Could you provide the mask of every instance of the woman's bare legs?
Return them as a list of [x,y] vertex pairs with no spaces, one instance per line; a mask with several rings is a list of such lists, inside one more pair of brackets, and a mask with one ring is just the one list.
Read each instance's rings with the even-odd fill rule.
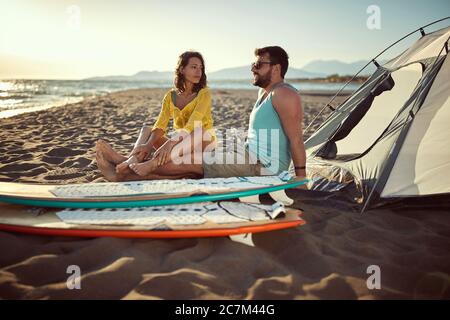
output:
[[[115,164],[107,160],[104,156],[102,150],[97,150],[96,153],[97,164],[99,169],[107,180],[112,182],[127,181],[157,180],[164,179],[170,179],[193,178],[198,178],[199,176],[196,171],[188,170],[181,171],[179,170],[173,170],[173,168],[169,168],[169,170],[165,170],[166,174],[155,174],[153,173],[143,177],[137,174],[130,170],[125,173],[117,173],[115,169]],[[171,174],[167,174],[168,171]],[[166,166],[171,164],[167,164]]]
[[[119,153],[112,148],[105,140],[99,139],[96,144],[96,151],[101,151],[104,159],[111,163],[115,164],[115,169],[117,173],[126,173],[129,169],[129,164],[133,163],[137,163],[141,162],[145,160],[142,155],[134,155],[130,157],[127,157]],[[137,141],[135,143],[134,147],[147,142],[150,136],[152,131],[150,127],[144,126],[141,130],[138,137]],[[154,145],[153,147],[155,150],[161,146],[167,140],[165,137],[161,137]]]
[[[129,159],[124,160],[116,166],[116,171],[119,173],[123,173],[129,170],[129,166],[132,164],[143,162],[145,160],[142,156],[138,155],[134,155],[128,158]],[[163,136],[154,144],[153,149],[156,150],[164,144],[167,140],[168,139]]]
[[[113,149],[105,140],[99,139],[96,144],[96,151],[102,151],[103,157],[110,162],[114,163],[116,165],[128,160],[128,157],[122,155]],[[140,144],[147,142],[151,133],[151,128],[145,125],[140,131],[138,138],[135,143],[134,147]]]
[[144,158],[140,155],[134,155],[128,158],[120,154],[113,149],[105,140],[99,139],[96,144],[96,151],[102,153],[102,157],[106,160],[111,163],[115,165],[115,171],[118,173],[124,173],[129,170],[128,165],[130,163],[136,163],[144,161]]
[[[190,138],[186,139],[186,137],[183,141],[176,145],[172,151],[170,159],[161,165],[163,165],[172,161],[176,158],[183,157],[182,163],[198,163],[196,162],[191,162],[191,159],[195,159],[199,156],[193,157],[193,154],[201,155],[206,149],[210,150],[214,149],[215,145],[215,141],[211,142],[212,138],[209,132],[202,131],[202,128],[197,128],[191,133]],[[137,163],[130,165],[130,169],[140,176],[145,176],[153,172],[158,168],[158,159],[153,158],[145,162]],[[186,162],[184,157],[188,157]]]

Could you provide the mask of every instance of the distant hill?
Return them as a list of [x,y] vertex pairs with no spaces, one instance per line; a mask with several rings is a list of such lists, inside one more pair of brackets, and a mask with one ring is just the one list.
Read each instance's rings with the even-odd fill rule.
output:
[[161,80],[169,80],[173,79],[173,72],[165,71],[166,72],[152,71],[141,71],[131,76],[119,75],[110,76],[96,77],[92,77],[83,80],[104,81],[137,81],[156,80],[154,81]]
[[[120,75],[97,77],[92,77],[83,80],[102,81],[145,81],[151,80],[155,81],[162,80],[173,80],[173,72],[165,71],[167,72],[151,71],[142,71],[130,76]],[[243,66],[241,67],[229,68],[209,73],[208,74],[208,80],[248,80],[252,78],[252,74],[249,66]],[[315,78],[323,76],[322,74],[303,71],[302,69],[290,68],[285,78]]]
[[[336,74],[343,76],[344,75],[353,75],[361,69],[368,61],[364,60],[348,63],[336,60],[315,60],[306,65],[301,69],[309,72],[323,74],[327,75]],[[368,75],[372,74],[375,70],[374,64],[370,64],[360,75]],[[388,61],[381,60],[377,63],[383,64]]]
[[[208,79],[215,80],[247,80],[253,77],[249,66],[242,66],[240,67],[228,68],[219,70],[208,74]],[[323,74],[312,72],[308,72],[301,69],[293,68],[289,68],[286,77],[290,79],[295,78],[314,78],[323,76]]]
[[[323,78],[332,75],[338,75],[342,76],[355,74],[359,69],[367,63],[367,61],[358,61],[351,63],[347,63],[336,60],[317,60],[309,63],[302,68],[296,68],[290,67],[286,75],[286,79],[300,79]],[[141,71],[131,76],[119,75],[87,78],[86,80],[117,81],[164,81],[173,79],[173,71],[167,71],[161,72],[159,71]],[[227,68],[208,73],[208,80],[248,80],[252,78],[252,74],[250,70],[250,66],[241,66],[239,67]],[[362,75],[370,75],[375,69],[372,63]],[[387,61],[379,61],[380,65]]]

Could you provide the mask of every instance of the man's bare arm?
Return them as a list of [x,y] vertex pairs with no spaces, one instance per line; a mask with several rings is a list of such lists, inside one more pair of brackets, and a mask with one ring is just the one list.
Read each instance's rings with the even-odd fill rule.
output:
[[[306,156],[302,131],[303,111],[300,96],[292,90],[284,87],[275,89],[272,99],[274,108],[277,112],[282,124],[284,130],[289,140],[292,159],[295,167],[305,167],[306,163]],[[296,175],[302,177],[306,176],[306,169],[296,169]]]

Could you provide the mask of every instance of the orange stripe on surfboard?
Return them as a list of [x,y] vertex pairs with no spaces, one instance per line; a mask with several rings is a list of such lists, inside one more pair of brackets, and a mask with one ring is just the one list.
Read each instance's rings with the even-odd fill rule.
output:
[[195,230],[171,230],[167,231],[139,230],[105,230],[83,229],[70,229],[54,228],[34,227],[4,224],[0,224],[0,230],[14,232],[38,235],[53,236],[84,237],[106,237],[129,238],[186,238],[209,237],[220,237],[239,234],[258,233],[278,230],[300,226],[306,223],[301,219],[299,220],[252,226],[246,226],[234,228],[226,228]]

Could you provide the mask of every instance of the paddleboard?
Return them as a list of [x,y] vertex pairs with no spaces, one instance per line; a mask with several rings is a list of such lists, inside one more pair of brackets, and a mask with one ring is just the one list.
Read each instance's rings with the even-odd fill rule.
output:
[[67,184],[39,184],[4,182],[0,182],[0,201],[8,203],[46,207],[69,208],[125,208],[149,206],[159,206],[194,203],[198,202],[228,200],[238,198],[245,202],[258,202],[257,195],[269,193],[274,200],[289,205],[294,201],[287,197],[284,190],[306,184],[308,180],[295,181],[288,172],[284,172],[277,176],[239,177],[230,178],[163,180],[103,183]]
[[242,235],[291,228],[303,225],[305,221],[300,218],[302,211],[285,207],[280,203],[269,205],[253,204],[237,202],[222,201],[155,207],[92,209],[81,209],[75,208],[62,210],[53,208],[41,208],[10,204],[0,203],[0,230],[6,231],[49,236],[145,238],[175,238],[212,237]]

